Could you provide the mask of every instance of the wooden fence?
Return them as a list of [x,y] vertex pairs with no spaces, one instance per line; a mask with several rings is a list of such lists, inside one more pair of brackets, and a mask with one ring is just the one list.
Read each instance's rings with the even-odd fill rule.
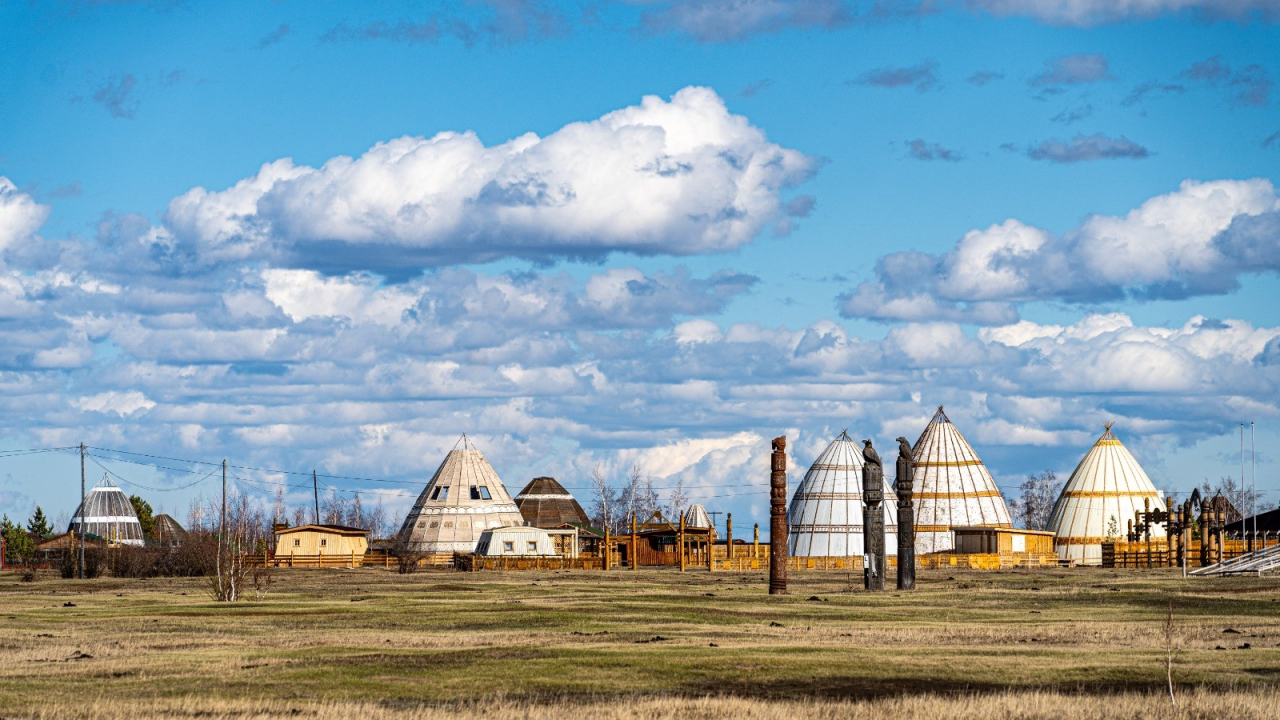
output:
[[[1152,539],[1150,546],[1144,541],[1136,542],[1111,542],[1102,544],[1102,567],[1121,568],[1178,567],[1176,553],[1171,552],[1166,538]],[[1280,538],[1268,537],[1255,540],[1228,539],[1223,542],[1222,560],[1229,560],[1245,553],[1254,548],[1260,549],[1280,545]],[[1201,568],[1201,541],[1193,539],[1188,544],[1186,562],[1188,568]],[[1217,563],[1216,553],[1209,560],[1210,564]]]

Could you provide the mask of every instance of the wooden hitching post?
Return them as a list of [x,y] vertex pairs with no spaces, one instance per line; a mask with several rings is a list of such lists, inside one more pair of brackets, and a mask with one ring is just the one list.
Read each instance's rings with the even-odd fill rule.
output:
[[679,529],[678,546],[680,571],[685,573],[686,567],[686,550],[685,519],[683,514],[680,519]]
[[727,536],[726,555],[728,560],[731,568],[732,568],[733,553],[733,535],[732,514],[727,512],[726,519]]
[[754,527],[753,552],[753,559],[758,561],[759,557],[759,524],[755,522]]
[[639,564],[639,549],[636,517],[633,513],[631,520],[631,545],[630,550],[633,570],[638,570]]

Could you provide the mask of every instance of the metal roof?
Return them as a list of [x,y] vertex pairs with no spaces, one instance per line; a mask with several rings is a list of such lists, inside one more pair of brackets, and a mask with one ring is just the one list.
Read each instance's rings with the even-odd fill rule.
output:
[[[865,505],[862,499],[863,448],[843,431],[816,459],[793,495],[788,514],[789,532],[788,555],[799,557],[846,557],[863,555]],[[883,479],[883,506],[886,555],[897,555],[896,496],[887,477]]]
[[[1079,564],[1101,565],[1101,543],[1108,537],[1120,538],[1128,532],[1128,521],[1134,518],[1135,511],[1144,509],[1144,500],[1149,500],[1151,509],[1165,509],[1165,504],[1156,488],[1134,457],[1112,432],[1109,422],[1103,434],[1090,449],[1073,472],[1055,504],[1049,526],[1056,534],[1055,544],[1061,559],[1075,559]],[[1152,537],[1165,537],[1163,526],[1152,525]],[[1110,533],[1111,518],[1115,519],[1114,534]]]
[[685,528],[704,529],[712,528],[712,522],[709,514],[703,505],[695,503],[689,506],[685,512],[684,517]]
[[950,528],[954,526],[1013,527],[1007,505],[988,469],[968,442],[940,407],[912,449],[916,468],[913,489],[915,502],[916,552],[922,554],[949,551],[955,546]]
[[144,535],[135,511],[127,495],[105,475],[101,481],[87,492],[82,505],[78,506],[68,526],[68,530],[81,534],[95,535],[114,543],[140,546],[145,545]]

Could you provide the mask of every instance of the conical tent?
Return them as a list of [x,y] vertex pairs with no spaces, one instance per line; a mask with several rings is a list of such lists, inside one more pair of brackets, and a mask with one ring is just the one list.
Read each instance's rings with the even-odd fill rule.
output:
[[918,554],[945,552],[955,548],[951,527],[979,526],[1012,528],[1012,522],[1007,506],[991,474],[971,446],[940,407],[912,449],[917,469],[913,485],[915,505],[916,536],[915,549]]
[[686,511],[684,517],[686,528],[702,529],[711,528],[712,524],[709,514],[703,505],[694,503]]
[[566,523],[589,525],[590,521],[579,503],[558,481],[550,477],[538,477],[531,481],[516,497],[514,501],[524,519],[530,526],[548,529],[555,529]]
[[[1151,510],[1165,510],[1165,504],[1156,488],[1136,460],[1112,432],[1108,422],[1104,432],[1076,467],[1055,504],[1051,517],[1049,529],[1055,533],[1055,545],[1061,560],[1074,559],[1080,564],[1101,565],[1101,544],[1109,538],[1120,539],[1128,530],[1128,521],[1133,519],[1136,511],[1144,510],[1144,501],[1149,500]],[[1151,530],[1152,537],[1165,537],[1163,526],[1153,524]]]
[[[865,554],[864,535],[865,504],[862,499],[862,446],[851,439],[847,432],[842,432],[814,461],[792,498],[788,514],[789,531],[788,554],[797,557],[851,557]],[[897,547],[896,496],[889,478],[884,478],[882,511],[884,515],[886,556],[895,556]]]
[[401,536],[417,551],[430,553],[457,552],[474,553],[483,532],[493,528],[524,525],[524,520],[504,485],[485,458],[464,435],[460,440],[461,448],[457,447],[447,455],[409,513],[401,529]]
[[125,492],[104,475],[103,479],[87,492],[82,505],[78,507],[67,529],[74,533],[95,535],[111,543],[141,546],[145,544],[143,531],[132,504]]

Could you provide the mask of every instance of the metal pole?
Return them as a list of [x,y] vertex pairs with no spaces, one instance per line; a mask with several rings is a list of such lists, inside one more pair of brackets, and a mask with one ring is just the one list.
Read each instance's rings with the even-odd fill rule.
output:
[[1241,531],[1242,553],[1243,553],[1246,532],[1245,527],[1244,497],[1246,488],[1245,481],[1244,440],[1244,423],[1241,421],[1241,448],[1240,452],[1241,466],[1240,491],[1238,497],[1239,511],[1241,515]]
[[1256,472],[1256,431],[1255,424],[1252,420],[1250,423],[1250,431],[1251,437],[1250,444],[1251,448],[1252,482],[1252,497],[1251,508],[1253,520],[1253,528],[1252,545],[1255,552],[1257,549],[1257,529],[1256,525],[1257,511]]
[[85,556],[85,542],[84,538],[85,530],[85,498],[86,494],[85,469],[85,446],[83,441],[80,446],[81,482],[80,527],[79,569],[78,578],[84,580]]
[[315,506],[315,524],[320,525],[320,514],[318,498],[318,478],[315,470],[313,470],[313,491]]
[[221,541],[225,533],[226,507],[227,508],[226,495],[227,463],[225,457],[222,463],[222,492],[221,513],[219,525],[219,541]]

